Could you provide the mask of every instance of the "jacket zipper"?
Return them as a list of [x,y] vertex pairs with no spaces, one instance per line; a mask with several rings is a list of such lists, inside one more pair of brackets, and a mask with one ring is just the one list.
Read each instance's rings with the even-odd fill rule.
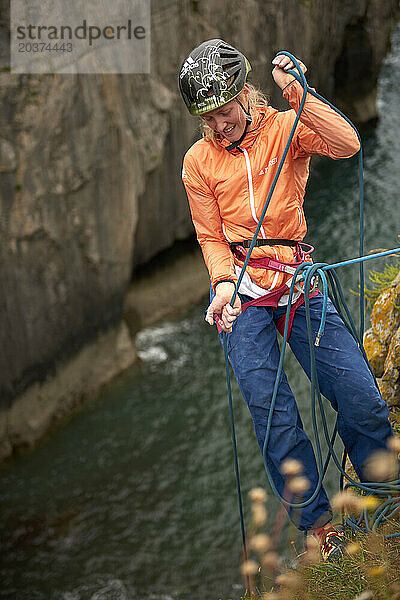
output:
[[[254,197],[253,184],[252,174],[249,156],[247,150],[242,149],[245,157],[247,172],[249,192],[250,203],[251,213],[254,221],[258,224],[258,219],[256,214]],[[260,231],[263,238],[266,238],[265,232],[262,225]]]

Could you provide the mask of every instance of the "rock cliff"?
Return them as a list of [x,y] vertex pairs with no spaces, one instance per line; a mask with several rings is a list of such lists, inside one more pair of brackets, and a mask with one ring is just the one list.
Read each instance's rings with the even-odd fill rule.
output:
[[371,316],[371,327],[364,335],[364,345],[369,361],[377,379],[383,398],[387,403],[393,415],[399,415],[400,403],[400,272],[390,286],[378,298],[374,304]]
[[[123,304],[134,269],[193,232],[179,176],[182,154],[196,137],[193,120],[187,115],[177,92],[177,71],[187,52],[206,38],[221,36],[246,51],[253,65],[252,79],[271,92],[272,102],[281,106],[278,90],[271,89],[270,62],[277,49],[288,48],[309,64],[310,82],[329,97],[337,100],[360,123],[376,118],[375,94],[379,67],[388,48],[390,32],[398,16],[398,0],[304,0],[299,2],[290,0],[155,0],[152,4],[152,62],[150,75],[12,75],[7,67],[8,5],[3,0],[0,21],[0,202],[0,348],[0,432],[3,442],[0,454],[4,457],[23,443],[33,443],[58,417],[67,413],[93,385],[95,371],[82,369],[70,395],[47,387],[89,345],[110,334],[103,358],[115,354],[115,359],[100,379],[102,383],[134,360],[135,353],[121,326]],[[28,424],[29,406],[35,405],[35,416]]]

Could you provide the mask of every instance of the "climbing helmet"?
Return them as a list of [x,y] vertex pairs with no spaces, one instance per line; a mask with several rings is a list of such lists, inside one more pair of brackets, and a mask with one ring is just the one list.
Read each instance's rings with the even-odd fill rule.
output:
[[222,106],[232,100],[243,90],[251,65],[245,56],[232,46],[221,39],[212,39],[202,43],[191,52],[182,65],[179,76],[179,86],[184,102],[192,115],[201,115],[209,111]]

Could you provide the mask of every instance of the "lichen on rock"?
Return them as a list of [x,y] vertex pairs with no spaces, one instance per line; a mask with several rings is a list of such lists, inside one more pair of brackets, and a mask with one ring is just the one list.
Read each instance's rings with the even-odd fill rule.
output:
[[378,377],[382,377],[384,370],[385,361],[387,352],[386,345],[382,344],[379,338],[375,334],[372,328],[366,332],[364,338],[364,347],[366,352],[369,359],[370,364],[377,378]]
[[379,387],[383,398],[387,403],[389,407],[400,407],[400,272],[387,289],[380,294],[373,307],[371,318],[371,328],[365,333],[364,344],[367,355],[372,368],[378,380]]

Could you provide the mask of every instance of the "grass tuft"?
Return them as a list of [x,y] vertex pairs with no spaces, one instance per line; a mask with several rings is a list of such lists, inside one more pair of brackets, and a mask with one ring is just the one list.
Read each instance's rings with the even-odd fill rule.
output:
[[362,534],[349,530],[347,534],[348,554],[342,559],[332,563],[326,562],[311,563],[303,559],[301,554],[297,568],[283,570],[274,580],[261,568],[257,577],[253,582],[253,591],[245,593],[240,600],[400,600],[400,538],[386,538],[383,536],[399,532],[399,519],[393,519],[380,528],[380,535],[372,533]]
[[[352,600],[369,591],[373,600],[395,600],[400,598],[400,561],[399,538],[384,539],[383,535],[370,534],[366,535],[353,535],[352,543],[357,543],[360,547],[359,551],[353,555],[346,556],[343,560],[333,563],[324,563],[299,568],[304,584],[304,590],[301,595],[291,595],[292,600]],[[393,522],[385,525],[380,532],[388,534],[398,532],[399,522]]]

